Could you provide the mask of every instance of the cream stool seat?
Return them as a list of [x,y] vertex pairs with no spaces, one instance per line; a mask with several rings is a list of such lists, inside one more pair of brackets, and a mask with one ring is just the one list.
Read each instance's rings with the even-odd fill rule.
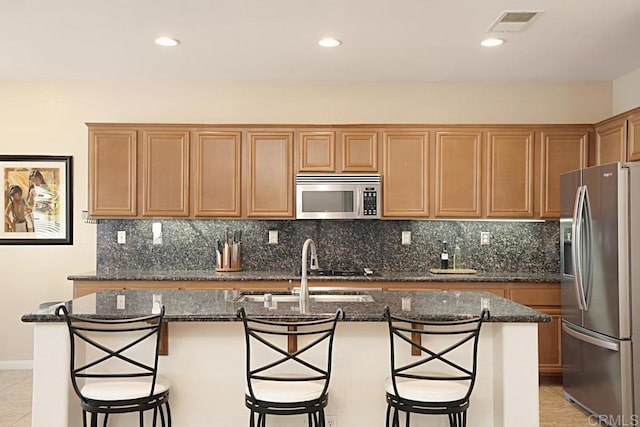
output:
[[[139,379],[133,378],[129,380],[101,381],[92,381],[83,386],[80,391],[83,396],[88,399],[103,401],[107,402],[112,401],[138,399],[150,396],[151,394],[152,378]],[[158,376],[153,391],[153,395],[159,395],[168,391],[171,386],[170,380],[163,376]]]
[[[464,398],[468,391],[469,387],[469,381],[447,381],[427,380],[402,378],[397,380],[397,386],[399,395],[403,398],[409,400],[425,402],[439,402],[456,401]],[[388,377],[385,381],[385,390],[387,394],[395,395],[392,378]],[[430,375],[426,372],[425,375]]]

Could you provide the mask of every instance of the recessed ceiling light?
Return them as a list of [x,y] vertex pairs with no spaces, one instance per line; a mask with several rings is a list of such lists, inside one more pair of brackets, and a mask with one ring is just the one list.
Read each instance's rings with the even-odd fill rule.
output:
[[155,43],[158,45],[165,47],[174,47],[178,45],[179,41],[175,39],[168,37],[160,37],[155,39]]
[[334,38],[324,38],[319,41],[318,44],[323,47],[336,47],[341,45],[343,43],[339,40]]
[[481,45],[485,47],[494,47],[502,45],[504,42],[504,40],[499,38],[487,38],[481,42]]

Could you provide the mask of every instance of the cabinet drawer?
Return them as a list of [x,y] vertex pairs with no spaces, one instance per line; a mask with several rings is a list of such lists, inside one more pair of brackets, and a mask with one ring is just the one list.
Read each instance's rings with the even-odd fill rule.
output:
[[545,287],[540,289],[511,289],[510,294],[510,299],[521,304],[529,306],[560,306],[560,291],[559,287]]

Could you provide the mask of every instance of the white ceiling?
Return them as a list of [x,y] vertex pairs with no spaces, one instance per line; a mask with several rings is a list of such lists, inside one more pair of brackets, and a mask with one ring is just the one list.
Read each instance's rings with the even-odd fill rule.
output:
[[[214,80],[431,81],[484,81],[611,80],[640,67],[640,0],[173,0],[0,0],[0,79],[143,79]],[[507,43],[497,48],[482,48],[478,43],[489,34],[485,32],[502,11],[521,9],[545,10],[524,32],[504,34]],[[170,35],[182,41],[179,47],[170,49],[154,46],[153,39],[161,35]],[[319,47],[316,41],[329,34],[344,41],[344,45],[334,50]]]

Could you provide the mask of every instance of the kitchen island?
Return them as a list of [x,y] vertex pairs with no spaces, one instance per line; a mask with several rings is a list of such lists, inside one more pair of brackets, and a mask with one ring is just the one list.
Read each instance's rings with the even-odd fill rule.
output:
[[[365,292],[373,298],[373,302],[355,303],[312,303],[308,313],[301,314],[296,303],[280,303],[275,307],[267,307],[261,302],[239,302],[237,293],[220,290],[114,290],[95,293],[65,303],[70,312],[79,315],[109,319],[133,317],[151,312],[153,295],[160,293],[166,310],[166,321],[171,323],[171,353],[160,360],[160,372],[172,379],[171,401],[174,425],[191,427],[245,425],[249,417],[243,399],[245,383],[243,327],[235,315],[242,305],[249,315],[275,319],[296,320],[315,318],[342,308],[345,314],[336,331],[330,398],[326,413],[337,416],[337,423],[340,427],[385,425],[384,379],[389,375],[388,332],[383,316],[384,307],[389,306],[393,312],[418,320],[444,320],[470,317],[479,314],[482,298],[488,299],[491,317],[483,327],[480,338],[478,376],[469,411],[469,424],[477,426],[538,426],[537,323],[551,321],[550,317],[524,306],[486,292],[447,292],[435,291],[413,292]],[[35,323],[33,406],[33,426],[72,427],[81,426],[79,404],[70,386],[68,370],[69,345],[66,324],[54,314],[55,305],[23,316],[23,321]],[[269,420],[269,426],[300,427],[304,425],[303,417],[274,418]],[[447,426],[446,418],[414,417],[412,426]],[[109,420],[111,426],[131,425],[135,417],[119,416]],[[402,312],[401,297],[411,297],[411,310]],[[125,295],[125,310],[117,310],[116,299],[118,295]],[[407,361],[412,357],[407,347]]]

